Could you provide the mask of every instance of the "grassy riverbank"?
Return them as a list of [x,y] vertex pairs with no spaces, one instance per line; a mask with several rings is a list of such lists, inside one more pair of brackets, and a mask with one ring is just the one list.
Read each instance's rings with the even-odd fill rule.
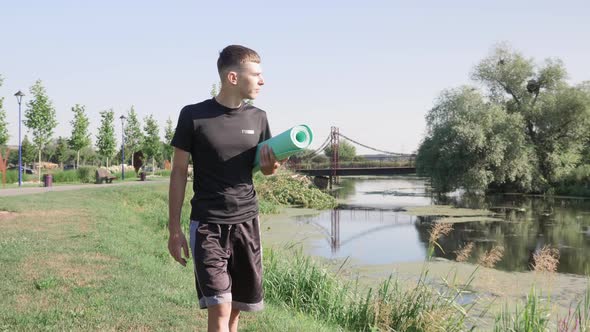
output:
[[[205,328],[205,312],[197,308],[192,269],[182,267],[171,260],[166,249],[166,225],[167,186],[162,183],[137,187],[119,187],[59,192],[17,197],[3,197],[0,205],[0,218],[0,294],[0,331],[65,330],[173,330],[186,331]],[[244,315],[243,326],[245,331],[307,330],[312,331],[332,331],[336,328],[269,302],[266,312],[254,315]],[[188,216],[188,207],[183,214]]]
[[[166,249],[167,233],[167,184],[155,183],[139,187],[118,187],[59,192],[17,197],[3,197],[0,205],[0,241],[0,291],[3,295],[0,301],[0,330],[170,330],[186,331],[205,328],[205,312],[197,308],[192,269],[179,266],[169,256]],[[285,249],[266,251],[264,256],[267,309],[259,314],[244,314],[242,324],[243,331],[337,331],[341,330],[460,331],[470,326],[468,309],[457,305],[455,301],[463,288],[451,284],[446,288],[434,287],[427,280],[425,271],[412,288],[406,288],[395,280],[388,279],[369,290],[339,276],[312,259]],[[268,197],[275,190],[263,191],[257,178],[260,199],[278,206],[282,204],[276,197]],[[267,184],[286,183],[297,186],[289,175],[282,175],[290,179],[270,179]],[[514,311],[507,310],[502,321],[506,325],[514,315]],[[189,220],[188,195],[183,212],[183,221]],[[320,194],[305,192],[303,196]]]
[[[0,204],[0,261],[2,265],[0,290],[4,296],[0,302],[0,330],[185,330],[202,329],[205,325],[205,312],[198,309],[193,288],[193,276],[190,268],[182,268],[169,257],[166,247],[167,234],[166,227],[167,185],[159,183],[138,187],[119,187],[82,190],[3,198]],[[377,292],[356,291],[351,284],[343,282],[311,260],[300,255],[266,250],[265,260],[267,311],[252,315],[244,314],[243,325],[244,331],[315,331],[368,330],[372,326],[386,327],[395,303],[417,303],[398,314],[405,325],[418,320],[411,316],[423,311],[420,306],[427,303],[412,301],[408,298],[393,298],[402,294],[392,281],[384,283]],[[187,198],[182,220],[187,220],[189,211]],[[431,320],[426,317],[419,320],[424,324]]]

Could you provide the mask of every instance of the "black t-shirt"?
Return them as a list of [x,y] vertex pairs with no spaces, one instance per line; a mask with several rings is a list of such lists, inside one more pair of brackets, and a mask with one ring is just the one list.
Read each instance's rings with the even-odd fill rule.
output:
[[244,102],[238,109],[224,107],[213,98],[197,104],[185,106],[181,111],[176,129],[171,145],[191,153],[194,166],[194,175],[191,219],[203,222],[226,224],[235,224],[250,220],[258,215],[258,203],[252,181],[252,172],[257,144],[271,137],[271,135],[265,112]]

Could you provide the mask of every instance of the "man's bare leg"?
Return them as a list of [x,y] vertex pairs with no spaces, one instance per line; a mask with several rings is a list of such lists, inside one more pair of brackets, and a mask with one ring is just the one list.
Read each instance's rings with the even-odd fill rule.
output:
[[208,332],[229,332],[229,326],[230,316],[232,312],[231,307],[231,303],[224,303],[208,307]]
[[240,310],[238,309],[232,309],[231,312],[229,322],[229,328],[230,332],[237,332],[238,330],[238,325],[240,313]]

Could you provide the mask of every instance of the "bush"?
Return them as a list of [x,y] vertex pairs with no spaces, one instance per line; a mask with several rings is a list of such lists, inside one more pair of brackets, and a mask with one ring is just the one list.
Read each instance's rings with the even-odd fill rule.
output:
[[52,174],[53,179],[51,180],[55,183],[74,183],[79,182],[79,173],[74,170],[68,170],[64,171],[53,171]]
[[[126,169],[125,174],[125,179],[133,179],[138,178],[138,175],[134,172],[136,171],[127,171]],[[119,170],[119,172],[113,172],[111,173],[112,175],[117,177],[117,180],[122,180],[122,174]]]
[[[267,211],[272,211],[281,206],[293,206],[317,209],[329,209],[334,208],[337,204],[335,198],[323,192],[311,184],[311,182],[297,177],[291,172],[282,171],[277,174],[272,176],[265,176],[258,172],[254,176],[254,182],[262,212]],[[271,207],[276,204],[278,207]]]
[[165,177],[170,177],[171,171],[172,170],[159,170],[155,172],[155,175],[157,175]]
[[92,183],[96,181],[95,173],[97,168],[92,166],[82,166],[77,169],[77,170],[79,181],[83,183]]
[[[14,170],[7,170],[6,175],[6,184],[9,184],[18,183],[18,173],[16,169]],[[32,175],[27,174],[23,173],[23,177],[22,181],[30,181]],[[0,173],[0,179],[2,177]],[[0,184],[1,182],[3,180],[0,180]]]
[[590,196],[590,165],[581,165],[574,169],[560,181],[557,185],[555,189],[555,193],[560,195],[583,196]]

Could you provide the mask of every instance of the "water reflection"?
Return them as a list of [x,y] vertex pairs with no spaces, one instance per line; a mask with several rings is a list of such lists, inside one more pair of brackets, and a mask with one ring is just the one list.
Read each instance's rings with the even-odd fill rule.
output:
[[[378,264],[383,263],[385,258],[389,262],[408,262],[424,259],[425,249],[418,240],[418,234],[414,226],[417,217],[402,214],[389,210],[365,210],[337,209],[312,217],[306,216],[297,218],[298,222],[306,223],[315,227],[322,236],[322,239],[314,243],[314,253],[325,257],[344,258],[349,256],[360,259],[367,264]],[[402,250],[391,251],[391,243],[395,244]]]
[[298,221],[315,225],[324,239],[314,243],[315,253],[327,257],[350,257],[369,264],[416,261],[423,260],[427,252],[429,233],[432,222],[443,216],[410,216],[400,209],[405,206],[450,205],[465,208],[488,209],[504,221],[456,223],[452,232],[438,241],[442,248],[435,248],[435,256],[455,260],[455,251],[470,242],[475,243],[470,260],[474,262],[486,252],[498,244],[504,247],[504,258],[497,264],[497,268],[510,271],[523,271],[529,269],[534,251],[546,245],[558,248],[561,256],[558,271],[568,273],[585,274],[590,268],[590,200],[559,198],[527,197],[516,195],[496,195],[487,197],[471,195],[438,196],[431,193],[423,179],[408,177],[382,179],[342,179],[343,190],[338,193],[347,202],[338,209],[327,211],[315,217],[300,217]]

